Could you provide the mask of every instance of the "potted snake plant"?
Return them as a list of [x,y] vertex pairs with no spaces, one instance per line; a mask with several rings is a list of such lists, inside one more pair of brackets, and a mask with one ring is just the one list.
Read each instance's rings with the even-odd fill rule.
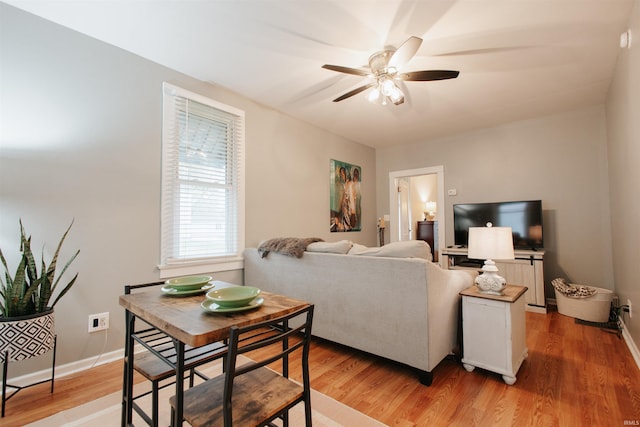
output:
[[[1,249],[0,258],[5,270],[4,279],[0,276],[0,361],[5,364],[9,361],[18,361],[41,355],[52,349],[55,343],[54,305],[74,286],[78,273],[68,282],[63,285],[60,280],[79,253],[79,249],[67,262],[56,279],[56,273],[59,252],[73,224],[73,220],[60,240],[48,267],[44,259],[44,248],[39,269],[31,247],[31,237],[27,235],[20,219],[21,240],[20,244],[21,258],[13,276]],[[50,302],[57,290],[57,296]]]

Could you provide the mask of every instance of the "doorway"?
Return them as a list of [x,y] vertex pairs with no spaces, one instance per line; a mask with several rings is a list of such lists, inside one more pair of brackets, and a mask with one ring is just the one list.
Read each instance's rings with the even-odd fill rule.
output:
[[397,196],[396,194],[398,217],[398,241],[411,240],[412,238],[413,229],[412,225],[413,221],[411,194],[411,177],[400,177],[396,179]]
[[[430,201],[436,201],[436,208],[434,220],[437,228],[436,234],[438,243],[436,247],[440,248],[444,247],[445,241],[444,188],[444,166],[436,166],[423,168],[389,172],[389,222],[388,226],[390,242],[415,239],[415,231],[417,222],[425,218],[417,213],[427,210],[423,204]],[[419,194],[418,182],[426,178],[435,178],[435,196],[431,190],[429,194]]]

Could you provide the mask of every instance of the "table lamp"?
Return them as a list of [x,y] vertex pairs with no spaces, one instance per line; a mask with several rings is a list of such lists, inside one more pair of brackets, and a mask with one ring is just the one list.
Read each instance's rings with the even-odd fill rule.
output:
[[493,260],[496,259],[501,260],[514,259],[514,253],[512,231],[511,227],[495,227],[489,222],[486,227],[470,227],[468,239],[468,258],[473,259],[485,259],[481,274],[475,278],[475,284],[482,293],[497,295],[502,295],[502,291],[506,286],[506,280],[498,274],[498,269]]
[[432,201],[429,201],[425,203],[425,210],[424,214],[425,216],[425,220],[429,221],[433,221],[435,219],[436,209],[436,202]]

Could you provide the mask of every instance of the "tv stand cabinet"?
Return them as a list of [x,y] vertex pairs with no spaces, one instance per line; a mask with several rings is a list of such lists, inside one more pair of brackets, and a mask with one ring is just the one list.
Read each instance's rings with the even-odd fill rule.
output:
[[[525,294],[526,310],[539,313],[546,313],[546,301],[544,291],[544,281],[543,262],[545,251],[541,249],[539,250],[514,250],[515,259],[495,261],[496,265],[499,270],[499,274],[506,279],[507,284],[527,286],[528,290]],[[467,256],[467,248],[446,248],[441,250],[442,264],[444,268],[453,269],[468,269],[478,271],[482,268],[483,260],[470,260]]]

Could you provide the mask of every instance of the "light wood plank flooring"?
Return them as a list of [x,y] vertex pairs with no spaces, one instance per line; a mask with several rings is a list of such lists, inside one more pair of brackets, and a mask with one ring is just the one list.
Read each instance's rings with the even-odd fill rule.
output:
[[[640,422],[640,372],[623,340],[613,334],[591,326],[576,324],[573,319],[553,312],[546,315],[526,313],[529,356],[519,371],[516,383],[512,386],[505,385],[499,375],[476,369],[469,374],[458,361],[447,359],[434,370],[434,381],[431,387],[421,385],[412,369],[366,354],[321,340],[314,340],[311,353],[311,382],[313,388],[391,426],[613,426],[636,425]],[[114,362],[66,379],[57,380],[54,394],[50,394],[47,383],[22,391],[7,403],[7,416],[0,420],[0,426],[19,426],[121,389],[122,362]]]

